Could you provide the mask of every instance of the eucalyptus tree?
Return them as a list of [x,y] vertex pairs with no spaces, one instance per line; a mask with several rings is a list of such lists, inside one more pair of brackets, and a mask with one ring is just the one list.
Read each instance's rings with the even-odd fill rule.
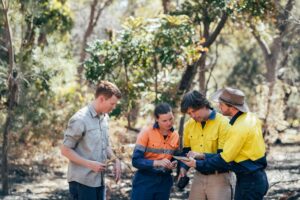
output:
[[[130,111],[141,102],[140,99],[147,99],[151,102],[157,102],[162,100],[166,100],[174,104],[174,99],[175,95],[169,93],[174,90],[174,85],[177,85],[178,79],[180,73],[187,63],[189,56],[197,50],[198,56],[202,48],[194,40],[194,30],[188,16],[169,16],[165,15],[161,17],[152,19],[130,18],[124,23],[124,28],[119,34],[116,40],[112,41],[104,40],[96,40],[88,49],[91,58],[86,61],[86,73],[87,79],[96,82],[102,79],[107,79],[116,82],[120,87],[125,96],[122,101],[121,110],[126,116],[128,120],[128,126],[131,127]],[[173,93],[176,93],[176,87]]]
[[[21,132],[21,128],[35,119],[37,125],[42,119],[38,112],[47,106],[46,100],[50,95],[50,84],[51,78],[55,76],[56,70],[51,68],[52,64],[48,62],[43,54],[47,51],[49,46],[57,45],[57,40],[55,41],[55,37],[61,40],[71,28],[73,23],[70,12],[66,4],[66,0],[43,0],[39,1],[29,0],[24,1],[14,0],[10,1],[2,0],[0,17],[1,29],[0,42],[1,46],[0,51],[0,67],[1,71],[0,82],[0,93],[1,115],[4,119],[2,153],[2,192],[5,196],[9,193],[8,168],[9,162],[8,158],[10,141],[9,136],[12,131]],[[46,60],[41,59],[42,57]]]

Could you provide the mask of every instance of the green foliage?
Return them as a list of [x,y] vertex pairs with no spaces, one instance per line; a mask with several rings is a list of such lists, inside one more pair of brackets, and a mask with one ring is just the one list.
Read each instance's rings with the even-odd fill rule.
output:
[[215,21],[217,17],[221,15],[223,11],[229,12],[231,11],[231,7],[227,2],[229,1],[221,0],[204,0],[200,1],[196,0],[186,0],[180,7],[179,9],[172,12],[173,15],[183,14],[188,16],[192,19],[195,24],[199,24],[205,21],[205,22],[210,23]]
[[242,14],[243,15],[247,14],[248,16],[265,18],[269,14],[274,10],[274,2],[269,0],[268,1],[262,0],[250,0],[238,1],[216,0],[200,0],[202,1],[194,0],[185,0],[182,4],[178,9],[171,13],[175,15],[182,14],[189,16],[195,24],[205,23],[209,24],[214,22],[219,19],[221,15],[225,12],[229,14],[234,19]]
[[[11,1],[9,15],[10,25],[13,32],[13,37],[15,57],[15,69],[18,73],[19,91],[17,102],[17,106],[14,111],[15,117],[12,130],[19,130],[21,137],[29,132],[22,129],[30,124],[35,126],[30,128],[36,135],[40,135],[52,125],[60,123],[53,120],[58,118],[56,113],[56,109],[52,106],[58,104],[54,101],[57,93],[52,89],[64,83],[57,78],[63,75],[67,81],[66,76],[62,71],[67,71],[70,66],[70,60],[69,56],[71,51],[68,44],[69,40],[68,33],[71,29],[73,25],[71,13],[65,0],[45,0],[37,1],[27,0],[25,1]],[[7,52],[0,48],[0,97],[1,109],[5,109],[8,94],[7,85]],[[5,35],[0,35],[0,42],[5,41]],[[63,115],[68,115],[66,111]],[[81,101],[75,100],[76,103]]]
[[[146,20],[139,18],[129,18],[124,25],[124,30],[121,31],[118,38],[114,41],[98,40],[91,44],[87,50],[91,57],[85,63],[86,75],[87,79],[93,82],[97,82],[103,79],[114,81],[120,88],[124,95],[122,102],[123,112],[118,111],[119,114],[123,113],[128,114],[141,97],[142,92],[146,91],[150,92],[155,91],[158,98],[162,95],[159,94],[171,88],[165,85],[171,83],[169,79],[165,80],[163,74],[167,72],[169,73],[173,70],[177,70],[183,67],[187,55],[185,51],[186,47],[194,48],[194,41],[192,40],[194,33],[190,20],[187,16],[163,16],[159,18]],[[160,86],[155,88],[155,83]],[[178,78],[178,74],[174,75]],[[153,97],[150,101],[154,101]],[[159,99],[154,100],[159,101]]]
[[42,0],[34,2],[28,1],[21,1],[22,6],[26,9],[26,15],[25,17],[27,22],[30,23],[32,22],[35,28],[40,28],[44,34],[50,34],[58,31],[64,33],[70,30],[73,26],[73,21],[71,15],[70,9],[66,6],[66,1],[62,0]]
[[236,11],[240,13],[248,13],[250,16],[255,17],[259,17],[263,18],[267,16],[274,11],[274,5],[275,5],[274,1],[267,0],[247,0],[245,1],[238,1],[238,2],[235,6]]

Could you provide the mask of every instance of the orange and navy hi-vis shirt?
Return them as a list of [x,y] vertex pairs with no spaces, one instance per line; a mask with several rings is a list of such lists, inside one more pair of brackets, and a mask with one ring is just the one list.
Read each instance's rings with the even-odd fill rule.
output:
[[157,128],[148,127],[138,135],[135,148],[133,153],[132,160],[132,165],[137,168],[141,170],[148,170],[154,172],[165,172],[165,169],[153,167],[154,160],[160,160],[166,158],[171,160],[175,152],[178,148],[179,144],[179,137],[178,133],[174,131],[170,131],[166,138],[164,138]]

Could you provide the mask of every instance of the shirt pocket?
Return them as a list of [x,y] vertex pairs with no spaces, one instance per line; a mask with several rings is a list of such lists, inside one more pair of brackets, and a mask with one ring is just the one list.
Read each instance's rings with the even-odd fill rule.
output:
[[209,153],[217,153],[218,147],[218,135],[210,135],[212,136],[208,136],[205,142],[205,151]]
[[198,135],[192,134],[191,133],[188,137],[188,138],[190,142],[190,147],[193,149],[197,149],[198,147],[199,145],[200,147],[200,142],[197,136]]
[[173,143],[167,143],[166,147],[168,148],[165,149],[165,153],[170,155],[174,155],[176,150],[177,150],[178,146],[177,144]]
[[162,149],[162,145],[163,146],[161,142],[157,141],[151,141],[150,143],[149,141],[148,148],[157,150]]

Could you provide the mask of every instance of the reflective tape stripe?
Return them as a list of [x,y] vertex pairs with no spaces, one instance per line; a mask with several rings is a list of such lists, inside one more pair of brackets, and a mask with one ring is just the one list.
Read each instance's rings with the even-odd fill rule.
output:
[[162,149],[150,148],[146,148],[146,151],[144,152],[147,152],[159,154],[168,154],[173,155],[175,152],[175,150],[167,149]]
[[145,146],[138,144],[136,144],[135,149],[138,150],[145,152],[146,148]]
[[138,144],[136,144],[135,149],[138,150],[149,153],[164,154],[168,154],[173,155],[175,152],[175,150],[169,149],[162,149],[152,148],[146,147],[142,145]]

